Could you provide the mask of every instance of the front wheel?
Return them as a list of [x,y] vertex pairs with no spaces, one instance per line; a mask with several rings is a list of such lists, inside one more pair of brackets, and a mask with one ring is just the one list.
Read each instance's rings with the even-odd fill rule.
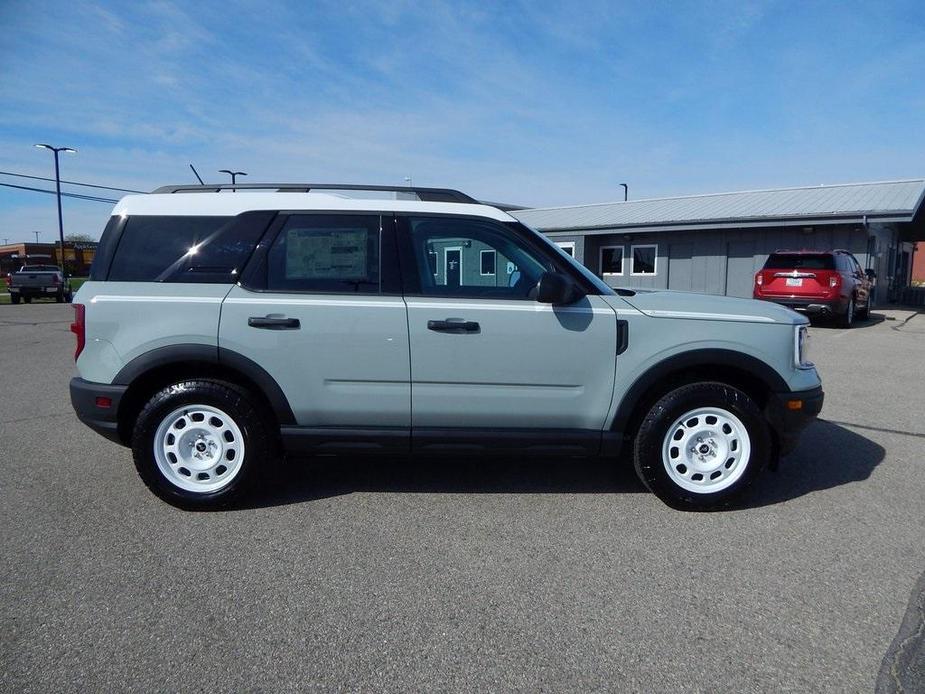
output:
[[636,436],[634,455],[637,474],[647,487],[670,506],[687,510],[703,510],[725,507],[749,486],[770,461],[772,450],[770,431],[755,401],[741,390],[722,383],[702,382],[682,386],[666,394],[654,404],[643,421]]
[[206,510],[223,508],[233,504],[251,490],[259,473],[271,459],[273,451],[269,425],[255,407],[250,392],[229,383],[207,380],[192,380],[174,384],[157,392],[142,409],[135,424],[132,441],[134,462],[143,481],[157,496],[171,504],[189,510]]

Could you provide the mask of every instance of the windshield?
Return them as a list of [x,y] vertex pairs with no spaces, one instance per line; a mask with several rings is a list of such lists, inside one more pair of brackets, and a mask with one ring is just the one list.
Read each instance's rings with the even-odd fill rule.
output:
[[608,295],[616,295],[615,290],[594,274],[586,267],[541,233],[520,222],[507,223],[517,227],[530,233],[541,243],[546,247],[552,250],[561,258],[574,268],[593,285],[601,294]]

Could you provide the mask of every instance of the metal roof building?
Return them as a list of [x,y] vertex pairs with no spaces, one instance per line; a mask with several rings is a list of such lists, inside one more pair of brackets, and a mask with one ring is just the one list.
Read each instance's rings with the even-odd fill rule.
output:
[[864,267],[874,269],[882,279],[878,299],[885,302],[893,289],[905,285],[909,276],[913,240],[925,238],[925,211],[925,179],[734,192],[512,211],[524,223],[550,236],[613,286],[667,288],[751,297],[752,278],[771,252],[780,248],[825,250],[838,247],[852,251]]

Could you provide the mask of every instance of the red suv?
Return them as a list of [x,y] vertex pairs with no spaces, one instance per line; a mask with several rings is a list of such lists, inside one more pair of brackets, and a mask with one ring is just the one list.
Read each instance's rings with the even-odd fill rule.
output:
[[846,250],[821,251],[790,251],[782,250],[771,254],[761,270],[756,274],[753,295],[755,299],[772,301],[812,316],[836,317],[841,327],[850,327],[855,318],[865,319],[869,316],[871,287],[876,274],[871,270],[864,271],[854,256]]

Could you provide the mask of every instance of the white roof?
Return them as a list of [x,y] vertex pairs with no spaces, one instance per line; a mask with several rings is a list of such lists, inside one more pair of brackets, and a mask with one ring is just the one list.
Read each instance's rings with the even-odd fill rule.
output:
[[925,179],[848,184],[722,193],[562,207],[516,210],[511,213],[529,226],[544,231],[622,227],[680,226],[713,223],[741,222],[741,226],[778,220],[792,220],[835,221],[850,218],[886,221],[911,221],[925,196]]
[[322,193],[272,192],[200,192],[130,195],[122,198],[113,209],[113,215],[216,216],[233,216],[247,211],[268,210],[302,211],[415,212],[482,216],[505,222],[515,221],[509,214],[488,205],[404,200],[360,199]]

